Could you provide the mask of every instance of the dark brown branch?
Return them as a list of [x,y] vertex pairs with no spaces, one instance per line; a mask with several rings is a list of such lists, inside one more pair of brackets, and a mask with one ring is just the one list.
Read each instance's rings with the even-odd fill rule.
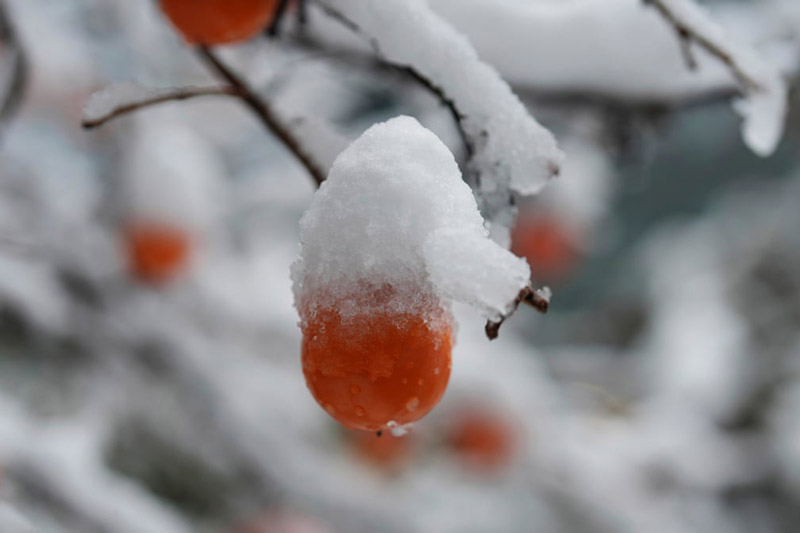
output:
[[225,95],[234,96],[237,94],[235,89],[231,87],[188,87],[184,88],[177,88],[171,91],[161,93],[150,98],[128,103],[122,104],[112,109],[107,113],[99,117],[90,119],[84,119],[81,124],[83,128],[90,129],[98,127],[117,117],[151,106],[174,101],[180,101],[203,96]]
[[289,4],[289,0],[279,0],[271,23],[266,32],[268,37],[275,37],[279,34],[281,25],[285,17],[287,9]]
[[687,42],[694,42],[725,64],[733,75],[746,91],[763,89],[758,81],[754,80],[737,61],[733,56],[710,39],[697,31],[678,16],[663,0],[643,0],[643,2],[659,11],[666,21],[674,27],[680,39]]
[[318,186],[324,181],[326,174],[305,152],[299,141],[283,123],[269,104],[255,93],[244,80],[220,60],[212,50],[202,45],[198,50],[199,55],[211,68],[219,76],[234,89],[234,94],[244,102],[261,120],[264,124],[295,156],[307,169]]
[[511,310],[497,321],[487,321],[485,328],[486,335],[491,341],[498,337],[500,326],[514,313],[522,302],[534,308],[541,313],[547,313],[549,309],[551,294],[550,288],[534,289],[530,284],[521,291],[513,302]]
[[0,106],[0,124],[7,124],[17,112],[21,106],[28,80],[28,65],[26,55],[13,25],[8,15],[4,2],[0,2],[0,40],[7,45],[14,55],[14,65],[11,82]]
[[453,118],[461,138],[465,146],[468,156],[472,156],[474,152],[474,144],[462,126],[467,115],[460,111],[453,100],[446,95],[444,91],[412,66],[403,66],[393,65],[385,61],[378,42],[375,38],[367,34],[361,27],[338,11],[323,3],[317,3],[323,12],[360,37],[368,41],[372,49],[381,58],[382,63],[408,75],[423,87],[432,93],[449,111]]

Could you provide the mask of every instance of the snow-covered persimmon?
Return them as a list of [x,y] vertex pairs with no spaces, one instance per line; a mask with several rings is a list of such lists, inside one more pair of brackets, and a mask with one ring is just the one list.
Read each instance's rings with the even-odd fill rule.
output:
[[190,237],[186,231],[176,226],[162,223],[150,222],[136,222],[126,226],[123,231],[124,244],[129,270],[134,277],[142,281],[150,283],[163,283],[174,277],[187,265],[192,245]]
[[[323,307],[306,314],[302,323],[302,365],[307,384],[317,402],[334,418],[348,428],[375,431],[416,421],[432,409],[444,394],[450,376],[452,339],[452,319],[447,311],[432,302],[393,311],[394,303],[403,298],[393,295],[379,308],[366,307],[363,312],[344,314],[339,307]],[[387,297],[377,294],[371,299]],[[355,296],[352,301],[365,300]],[[385,287],[378,292],[387,292]]]
[[520,214],[517,219],[512,232],[512,238],[511,251],[517,255],[526,259],[530,267],[532,276],[536,281],[547,282],[556,282],[565,278],[574,267],[579,255],[574,236],[563,222],[554,216],[540,215]]
[[447,434],[447,442],[457,457],[468,466],[483,471],[492,471],[500,469],[509,464],[512,460],[517,447],[519,436],[512,422],[503,412],[498,410],[474,406],[469,406],[462,409],[452,417]]
[[161,8],[166,15],[188,43],[210,45],[225,44],[245,40],[253,36],[269,24],[277,9],[278,0],[161,0]]
[[339,155],[300,223],[301,240],[300,255],[292,266],[293,290],[302,332],[302,364],[307,384],[316,401],[333,417],[348,428],[375,431],[414,422],[431,410],[443,396],[450,374],[455,322],[450,311],[453,300],[471,304],[491,319],[501,316],[530,279],[527,264],[490,240],[474,198],[446,144],[411,117],[398,117],[370,128]]

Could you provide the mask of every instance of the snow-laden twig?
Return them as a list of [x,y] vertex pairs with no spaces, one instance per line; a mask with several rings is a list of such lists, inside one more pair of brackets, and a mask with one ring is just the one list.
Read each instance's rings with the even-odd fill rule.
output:
[[513,303],[512,309],[502,317],[495,321],[491,320],[487,321],[485,328],[486,335],[491,340],[498,338],[499,330],[503,323],[507,319],[514,313],[522,302],[534,308],[541,313],[548,313],[550,302],[552,295],[551,291],[547,286],[540,289],[534,289],[529,285],[522,289]]
[[770,155],[776,148],[782,134],[787,104],[787,89],[778,69],[765,62],[752,50],[729,39],[721,28],[697,5],[691,0],[642,0],[656,9],[677,32],[685,54],[689,54],[688,46],[695,43],[723,63],[738,82],[743,99],[735,107],[744,120],[743,133],[745,141],[752,150],[762,156]]
[[[563,157],[552,134],[535,120],[494,69],[480,60],[470,43],[422,1],[388,0],[377,3],[370,0],[318,0],[317,4],[326,12],[342,22],[369,42],[375,53],[388,63],[410,69],[431,88],[438,92],[442,101],[449,102],[474,151],[471,164],[480,197],[486,202],[496,198],[506,205],[512,191],[525,195],[535,194],[559,171]],[[506,207],[498,205],[485,209],[490,216]]]
[[12,55],[11,63],[7,69],[9,80],[6,84],[5,93],[0,108],[0,125],[7,124],[19,109],[24,95],[28,77],[28,66],[26,56],[15,29],[8,16],[4,2],[0,2],[0,41],[7,45]]
[[82,126],[87,129],[95,128],[103,125],[109,121],[129,113],[151,106],[174,101],[181,101],[204,96],[235,95],[235,89],[226,86],[204,87],[154,88],[144,87],[134,82],[124,82],[110,85],[92,94],[84,108]]
[[242,100],[261,120],[270,131],[279,138],[282,142],[308,170],[316,184],[320,185],[326,177],[326,169],[320,168],[310,155],[308,150],[302,145],[291,129],[287,127],[273,107],[253,90],[244,79],[243,79],[230,68],[208,47],[202,46],[197,49],[200,56],[216,74],[225,80],[232,88],[236,96]]

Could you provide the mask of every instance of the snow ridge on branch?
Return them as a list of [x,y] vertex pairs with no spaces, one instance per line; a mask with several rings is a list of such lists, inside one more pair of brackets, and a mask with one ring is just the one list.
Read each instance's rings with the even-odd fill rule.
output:
[[730,39],[719,25],[715,23],[705,11],[691,0],[643,0],[645,4],[657,9],[667,22],[675,27],[690,68],[697,68],[691,52],[691,45],[696,44],[723,63],[738,82],[742,98],[735,103],[735,109],[743,117],[742,135],[749,148],[758,155],[767,156],[774,152],[781,138],[787,109],[787,91],[786,84],[777,68],[762,60],[755,51]]
[[[384,60],[395,65],[410,68],[431,86],[441,92],[442,99],[454,108],[473,152],[471,167],[478,176],[478,194],[506,199],[513,192],[526,195],[536,194],[550,179],[559,173],[563,156],[552,134],[532,117],[522,103],[492,67],[480,60],[472,45],[446,21],[432,11],[425,2],[418,0],[386,0],[379,2],[368,0],[318,0],[318,4],[326,11],[368,40],[374,51]],[[487,214],[492,215],[491,205]]]

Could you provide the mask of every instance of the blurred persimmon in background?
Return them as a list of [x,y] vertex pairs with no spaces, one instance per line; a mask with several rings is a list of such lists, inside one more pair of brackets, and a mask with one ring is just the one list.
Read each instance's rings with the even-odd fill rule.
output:
[[575,268],[580,257],[580,253],[578,239],[568,224],[555,215],[549,214],[537,214],[521,212],[518,216],[511,233],[511,249],[513,253],[526,259],[531,269],[532,278],[537,282],[546,283],[554,283],[562,281],[569,277]]
[[330,529],[317,519],[313,517],[299,512],[282,509],[272,509],[253,519],[245,525],[232,531],[232,533],[333,533]]
[[162,284],[173,279],[187,267],[191,253],[192,243],[187,231],[177,226],[155,222],[136,222],[125,225],[122,235],[129,270],[132,276],[145,283]]
[[376,433],[352,430],[347,432],[347,441],[357,459],[379,470],[391,473],[396,473],[408,464],[413,459],[415,444],[415,438],[412,432],[397,437],[390,432],[385,432],[379,437]]
[[457,458],[466,466],[477,471],[489,473],[499,471],[511,464],[518,449],[521,437],[510,415],[501,409],[470,404],[463,406],[453,414],[446,429],[446,444]]

